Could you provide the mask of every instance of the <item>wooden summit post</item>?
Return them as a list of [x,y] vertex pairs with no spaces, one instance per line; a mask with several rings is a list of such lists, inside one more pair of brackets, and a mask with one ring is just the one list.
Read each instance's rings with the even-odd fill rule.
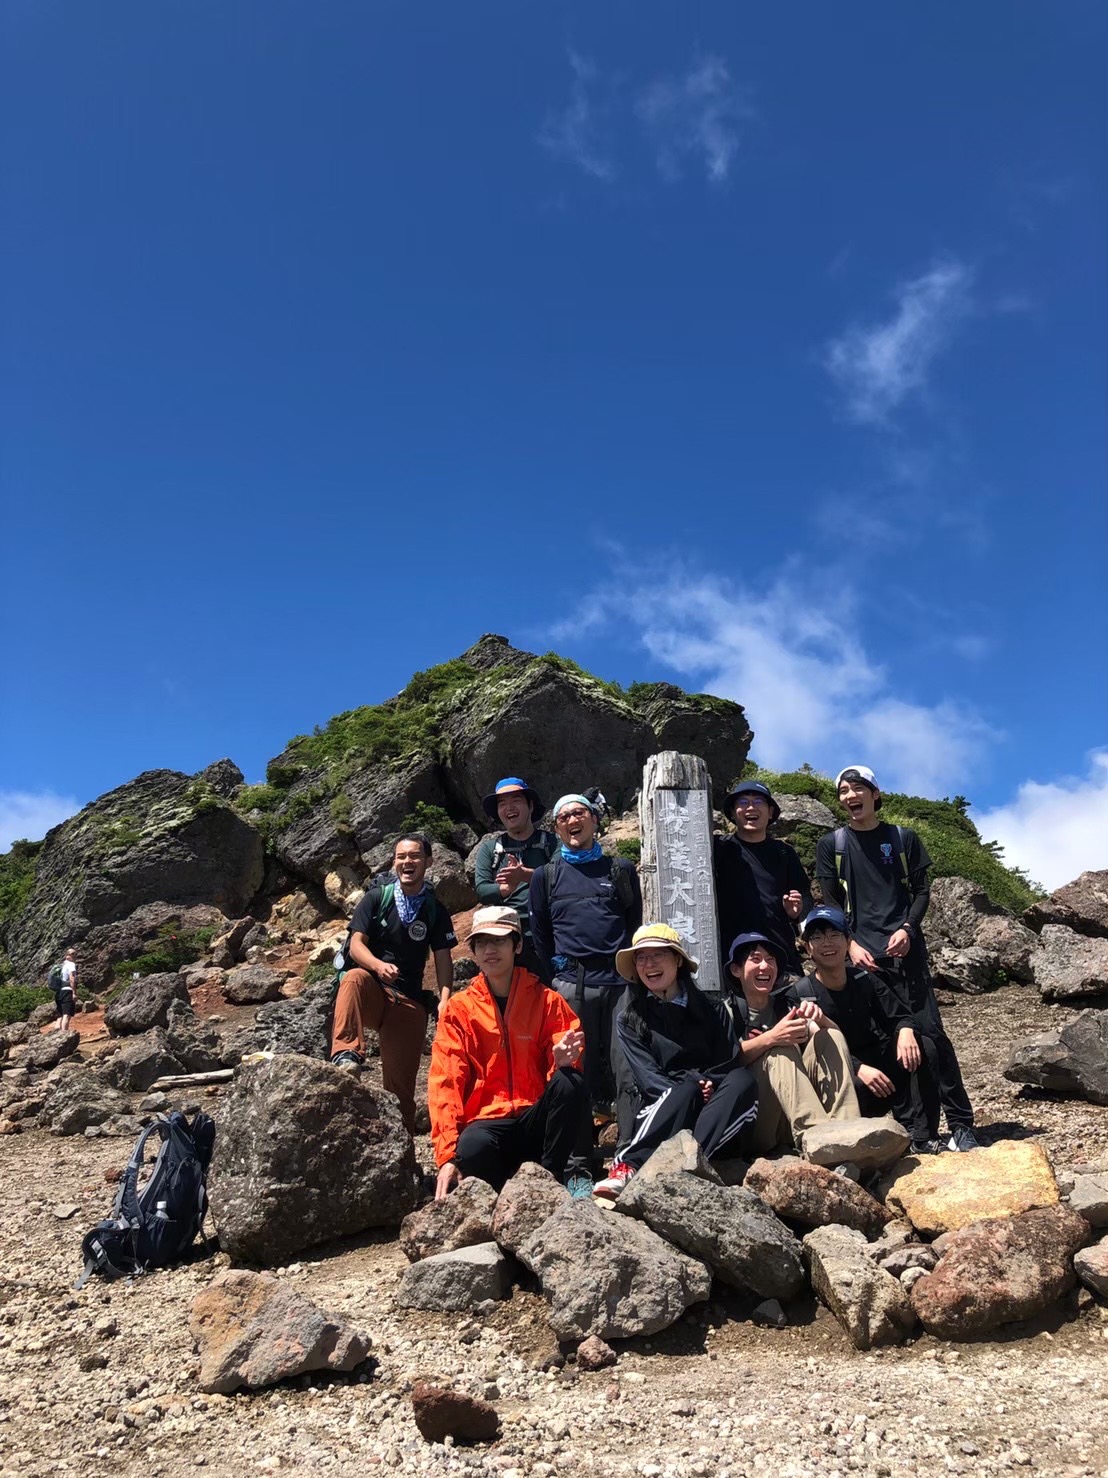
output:
[[710,781],[705,761],[701,757],[665,750],[650,757],[645,765],[640,803],[641,857],[639,866],[645,922],[667,922],[683,936],[692,955],[699,960],[698,985],[712,996],[720,994],[723,986],[712,859],[712,815]]

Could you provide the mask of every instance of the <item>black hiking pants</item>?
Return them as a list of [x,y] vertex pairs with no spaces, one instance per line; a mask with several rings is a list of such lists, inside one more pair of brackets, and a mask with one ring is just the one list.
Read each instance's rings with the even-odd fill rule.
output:
[[561,1068],[553,1074],[541,1098],[520,1116],[476,1120],[465,1127],[459,1136],[454,1162],[463,1176],[476,1176],[499,1190],[525,1161],[537,1161],[561,1182],[572,1160],[589,1141],[589,1102],[584,1077],[576,1068]]
[[878,973],[884,987],[896,1003],[909,1011],[921,1051],[921,1064],[916,1073],[910,1074],[904,1110],[906,1118],[894,1113],[913,1138],[937,1137],[940,1105],[945,1112],[948,1128],[972,1127],[974,1119],[973,1109],[965,1089],[954,1046],[945,1031],[930,976],[925,953],[917,945],[904,960],[884,956],[878,960]]
[[636,1169],[641,1168],[660,1145],[684,1129],[690,1130],[709,1159],[737,1140],[743,1129],[755,1122],[758,1111],[758,1086],[753,1074],[746,1067],[738,1067],[725,1075],[715,1088],[710,1099],[704,1102],[698,1074],[690,1072],[641,1111],[633,1136],[618,1153],[618,1158]]

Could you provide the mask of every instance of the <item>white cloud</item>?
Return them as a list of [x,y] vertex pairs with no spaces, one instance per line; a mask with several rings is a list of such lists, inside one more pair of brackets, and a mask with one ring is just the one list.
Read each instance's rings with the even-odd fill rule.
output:
[[900,674],[890,674],[868,654],[856,626],[851,599],[839,582],[822,591],[811,578],[789,570],[767,591],[758,591],[677,569],[670,563],[663,569],[638,564],[615,570],[607,586],[578,602],[586,619],[562,623],[551,635],[563,641],[610,624],[632,634],[651,655],[698,688],[742,702],[755,733],[754,756],[766,767],[786,769],[808,762],[829,773],[852,761],[870,763],[888,788],[936,796],[956,792],[972,777],[997,735],[975,710],[942,697],[933,703],[912,702],[897,691]]
[[654,147],[657,166],[664,179],[678,180],[686,157],[700,161],[710,182],[718,185],[726,181],[740,141],[740,126],[755,115],[747,93],[733,84],[726,62],[717,55],[706,55],[696,60],[683,77],[658,79],[643,88],[636,103],[636,113]]
[[1108,748],[1092,751],[1085,777],[1064,777],[1047,782],[1025,781],[1010,802],[973,818],[983,838],[998,841],[1004,849],[1006,863],[1023,868],[1049,891],[1075,879],[1082,871],[1108,868]]
[[899,285],[892,314],[883,320],[853,325],[826,346],[823,363],[843,398],[848,416],[859,423],[884,425],[910,395],[925,391],[934,361],[950,343],[960,323],[972,312],[973,271],[965,264],[951,258],[935,262],[925,274]]
[[80,808],[80,803],[72,796],[62,796],[50,791],[36,792],[0,791],[0,851],[8,851],[13,841],[21,839],[40,840],[50,828],[76,813]]
[[615,161],[601,136],[600,109],[593,94],[593,89],[598,80],[598,70],[591,60],[569,51],[569,60],[573,75],[569,102],[563,109],[547,113],[538,137],[539,144],[556,158],[576,166],[593,178],[608,183],[616,177]]

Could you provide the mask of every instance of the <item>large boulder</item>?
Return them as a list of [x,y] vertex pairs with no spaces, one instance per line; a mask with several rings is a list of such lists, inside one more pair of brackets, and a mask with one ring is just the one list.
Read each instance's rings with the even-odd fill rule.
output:
[[55,1067],[66,1058],[72,1056],[79,1048],[81,1039],[79,1033],[70,1029],[63,1033],[56,1030],[51,1030],[33,1038],[23,1050],[18,1064],[24,1069],[33,1072],[45,1072]]
[[917,1230],[931,1237],[986,1219],[1014,1215],[1036,1208],[1054,1206],[1059,1200],[1059,1192],[1050,1162],[1041,1144],[1032,1141],[1003,1141],[988,1148],[931,1157],[910,1163],[886,1191],[886,1205],[905,1216]]
[[1048,924],[1063,925],[1078,933],[1093,936],[1108,937],[1108,870],[1086,871],[1074,881],[1058,889],[1048,898],[1032,904],[1024,914],[1025,922],[1038,931]]
[[82,937],[77,945],[82,989],[104,989],[116,975],[120,964],[163,949],[169,936],[184,940],[201,936],[200,931],[220,931],[226,923],[223,913],[213,904],[199,903],[183,906],[158,900],[141,905],[123,918],[95,926]]
[[475,908],[479,901],[474,887],[466,873],[465,859],[456,852],[436,842],[433,852],[433,859],[428,874],[439,902],[451,915]]
[[1073,1185],[1066,1198],[1067,1204],[1081,1215],[1094,1228],[1108,1227],[1108,1172],[1091,1172],[1074,1176]]
[[[50,831],[37,858],[34,886],[25,907],[8,931],[8,951],[19,974],[31,979],[41,976],[66,945],[79,945],[93,930],[125,921],[146,904],[186,907],[203,904],[231,915],[242,913],[263,879],[263,837],[205,780],[169,770],[150,771],[93,801],[75,816]],[[97,964],[108,944],[101,938],[96,959],[82,960],[82,979],[93,987],[102,983]]]
[[[1031,957],[1038,943],[1034,932],[999,905],[994,904],[979,884],[960,877],[939,877],[932,882],[930,903],[924,923],[924,930],[932,960],[947,951],[960,952],[980,951],[982,955],[970,954],[970,959],[985,962],[974,975],[989,976],[983,988],[999,983],[1003,977],[1024,982],[1032,981]],[[955,982],[953,988],[966,989]]]
[[518,1257],[537,1276],[550,1303],[550,1324],[558,1339],[580,1341],[594,1334],[605,1340],[651,1334],[670,1326],[693,1304],[708,1299],[712,1273],[704,1263],[680,1253],[639,1221],[606,1213],[591,1201],[566,1200],[519,1248]]
[[109,1086],[94,1073],[71,1062],[60,1064],[49,1076],[38,1126],[61,1136],[80,1134],[90,1127],[101,1126],[118,1114],[126,1114],[130,1107],[129,1099],[117,1090]]
[[969,994],[981,994],[994,988],[1002,982],[995,954],[991,951],[974,946],[960,948],[947,944],[939,944],[929,956],[929,967],[933,982],[938,988]]
[[443,1313],[468,1311],[487,1301],[498,1301],[507,1294],[511,1280],[508,1261],[495,1242],[487,1241],[432,1255],[412,1263],[403,1274],[397,1297],[399,1307]]
[[721,802],[731,782],[743,770],[753,737],[742,707],[728,700],[704,694],[688,694],[673,684],[659,683],[635,685],[634,706],[653,731],[655,748],[699,755],[706,761],[716,804]]
[[191,1007],[175,999],[171,1004],[167,1015],[166,1040],[169,1050],[181,1062],[183,1070],[190,1073],[209,1072],[222,1067],[233,1066],[238,1062],[240,1054],[228,1053],[221,1038],[214,1028],[197,1018]]
[[1108,1237],[1104,1237],[1096,1244],[1076,1253],[1074,1260],[1074,1270],[1083,1285],[1103,1300],[1108,1300]]
[[834,1166],[844,1163],[853,1164],[861,1170],[880,1168],[892,1163],[905,1154],[910,1144],[910,1136],[894,1118],[887,1116],[879,1118],[855,1118],[827,1119],[801,1133],[799,1149],[806,1158],[821,1166]]
[[326,982],[306,989],[297,997],[269,1002],[258,1010],[253,1029],[251,1050],[262,1050],[280,1053],[295,1053],[327,1061],[330,1055],[330,1039],[329,1026],[334,996],[333,984]]
[[109,1031],[117,1035],[142,1033],[153,1027],[167,1025],[171,1004],[176,1001],[189,1005],[188,991],[182,976],[174,971],[141,977],[127,985],[120,996],[110,1004],[105,1012],[105,1023]]
[[442,1253],[493,1240],[492,1222],[497,1203],[497,1193],[489,1184],[471,1175],[463,1180],[454,1193],[441,1200],[433,1200],[407,1216],[400,1228],[400,1246],[411,1263]]
[[229,970],[223,985],[224,998],[232,1005],[267,1003],[277,1000],[288,972],[262,964],[245,964]]
[[1075,1283],[1074,1254],[1090,1240],[1090,1228],[1083,1218],[1065,1206],[1057,1205],[1008,1217],[983,1220],[957,1233],[933,1273],[921,1277],[911,1288],[911,1303],[927,1331],[942,1339],[970,1339],[1012,1321],[1027,1319],[1051,1306]]
[[492,1236],[500,1246],[517,1255],[523,1245],[555,1211],[570,1203],[569,1191],[547,1170],[535,1162],[525,1162],[505,1184],[497,1199],[491,1225]]
[[815,1229],[804,1237],[804,1246],[809,1259],[813,1289],[847,1332],[856,1348],[866,1351],[875,1345],[896,1342],[906,1337],[915,1326],[916,1319],[907,1297],[897,1278],[873,1261],[868,1254],[868,1245],[862,1233],[843,1226],[830,1225]]
[[108,1050],[97,1059],[94,1069],[104,1082],[121,1091],[131,1093],[146,1092],[156,1080],[164,1076],[180,1074],[190,1069],[173,1053],[164,1027],[156,1027],[138,1036],[125,1039],[115,1050]]
[[704,1154],[699,1143],[690,1131],[683,1130],[659,1146],[650,1156],[638,1172],[635,1178],[640,1187],[650,1184],[661,1176],[675,1172],[684,1172],[722,1185],[722,1178]]
[[235,1259],[262,1264],[284,1261],[303,1248],[379,1226],[398,1226],[417,1201],[417,1172],[412,1141],[402,1123],[394,1096],[374,1089],[358,1077],[301,1055],[285,1055],[241,1066],[218,1108],[215,1151],[209,1178],[210,1201],[222,1248]]
[[307,1296],[268,1274],[233,1268],[223,1272],[194,1298],[190,1314],[190,1332],[199,1349],[200,1365],[198,1380],[200,1391],[226,1394],[241,1388],[259,1389],[304,1373],[318,1370],[351,1371],[366,1357],[371,1342],[340,1320],[324,1314]]
[[1046,924],[1041,931],[1039,948],[1033,956],[1034,977],[1043,998],[1049,1001],[1080,1002],[1108,994],[1108,939],[1079,934],[1064,925]]
[[805,1285],[800,1243],[756,1194],[746,1189],[719,1185],[680,1171],[666,1173],[645,1184],[636,1177],[624,1189],[614,1206],[617,1213],[641,1218],[658,1235],[709,1266],[722,1281],[765,1298],[790,1299]]
[[810,1227],[838,1224],[857,1230],[868,1238],[877,1237],[894,1216],[857,1183],[824,1167],[791,1157],[777,1159],[758,1159],[750,1167],[743,1183],[779,1216]]
[[1030,1084],[1061,1096],[1085,1099],[1093,1103],[1108,1105],[1108,1011],[1091,1009],[1083,1011],[1057,1031],[1041,1034],[1013,1044],[1004,1076],[1010,1081]]

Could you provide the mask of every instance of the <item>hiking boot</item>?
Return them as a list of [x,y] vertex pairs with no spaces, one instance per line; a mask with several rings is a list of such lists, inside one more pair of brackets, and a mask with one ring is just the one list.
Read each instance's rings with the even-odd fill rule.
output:
[[938,1139],[911,1140],[909,1153],[915,1156],[934,1155],[942,1152],[945,1147]]
[[637,1172],[625,1162],[617,1159],[612,1163],[608,1176],[594,1185],[592,1189],[592,1195],[605,1199],[616,1199],[629,1181]]
[[971,1126],[960,1125],[954,1127],[946,1147],[952,1151],[963,1152],[983,1148]]
[[330,1060],[330,1064],[348,1072],[356,1074],[360,1072],[364,1062],[364,1056],[350,1050],[345,1050],[334,1054]]
[[589,1174],[581,1173],[570,1173],[565,1180],[565,1186],[573,1200],[583,1200],[591,1198],[594,1190],[594,1182]]

